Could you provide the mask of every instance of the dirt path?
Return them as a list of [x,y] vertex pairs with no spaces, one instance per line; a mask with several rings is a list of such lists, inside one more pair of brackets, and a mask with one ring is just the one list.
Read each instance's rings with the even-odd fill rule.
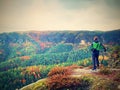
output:
[[76,77],[78,77],[86,75],[92,75],[90,74],[101,77],[102,78],[112,78],[115,74],[116,72],[120,72],[120,69],[111,69],[112,73],[108,75],[105,75],[99,72],[101,70],[99,69],[98,69],[94,71],[90,69],[86,68],[81,68],[83,69],[80,68],[76,68],[78,69],[74,69],[71,76]]
[[99,72],[99,70],[96,70],[94,71],[90,69],[84,68],[83,69],[77,68],[79,69],[74,69],[72,73],[72,76],[78,76],[78,77],[83,75],[90,74],[94,74]]

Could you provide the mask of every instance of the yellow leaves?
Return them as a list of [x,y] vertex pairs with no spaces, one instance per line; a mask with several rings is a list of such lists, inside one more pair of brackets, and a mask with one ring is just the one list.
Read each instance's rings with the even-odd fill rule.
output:
[[[33,86],[32,90],[48,90],[47,86],[46,85],[46,79],[42,79],[42,80],[37,81]],[[27,88],[26,90],[28,90]]]
[[99,57],[99,60],[104,60],[102,59],[107,60],[110,58],[108,56],[104,56],[104,58],[101,54]]
[[35,66],[30,66],[26,68],[27,71],[32,72],[39,72],[40,71],[39,67]]
[[86,66],[88,61],[86,60],[84,60],[83,63],[84,66]]

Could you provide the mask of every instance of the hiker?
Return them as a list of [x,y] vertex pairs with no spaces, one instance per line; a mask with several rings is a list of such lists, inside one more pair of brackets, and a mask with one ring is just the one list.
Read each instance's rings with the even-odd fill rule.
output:
[[93,66],[92,70],[100,69],[99,68],[99,59],[98,61],[99,55],[99,51],[102,49],[104,49],[104,52],[106,52],[106,48],[104,47],[102,43],[100,43],[97,36],[95,36],[92,44],[91,44],[92,58]]

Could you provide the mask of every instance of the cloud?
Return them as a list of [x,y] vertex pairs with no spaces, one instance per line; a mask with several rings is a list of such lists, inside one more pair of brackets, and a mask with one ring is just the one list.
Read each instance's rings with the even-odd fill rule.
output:
[[[11,2],[8,0],[1,0],[0,3],[0,13],[2,12],[2,14],[0,14],[0,19],[3,22],[0,22],[0,29],[3,30],[9,31],[22,30],[79,30],[83,29],[94,30],[107,30],[118,29],[120,24],[120,14],[118,9],[116,8],[118,7],[113,8],[115,5],[108,4],[108,0],[25,0],[25,3],[24,0],[11,0]],[[109,0],[111,1],[113,0]]]

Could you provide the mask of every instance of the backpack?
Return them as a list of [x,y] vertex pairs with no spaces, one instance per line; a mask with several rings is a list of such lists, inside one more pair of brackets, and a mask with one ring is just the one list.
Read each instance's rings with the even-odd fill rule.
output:
[[92,50],[93,52],[98,51],[101,49],[101,43],[99,42],[95,43],[97,42],[93,42],[92,45]]

